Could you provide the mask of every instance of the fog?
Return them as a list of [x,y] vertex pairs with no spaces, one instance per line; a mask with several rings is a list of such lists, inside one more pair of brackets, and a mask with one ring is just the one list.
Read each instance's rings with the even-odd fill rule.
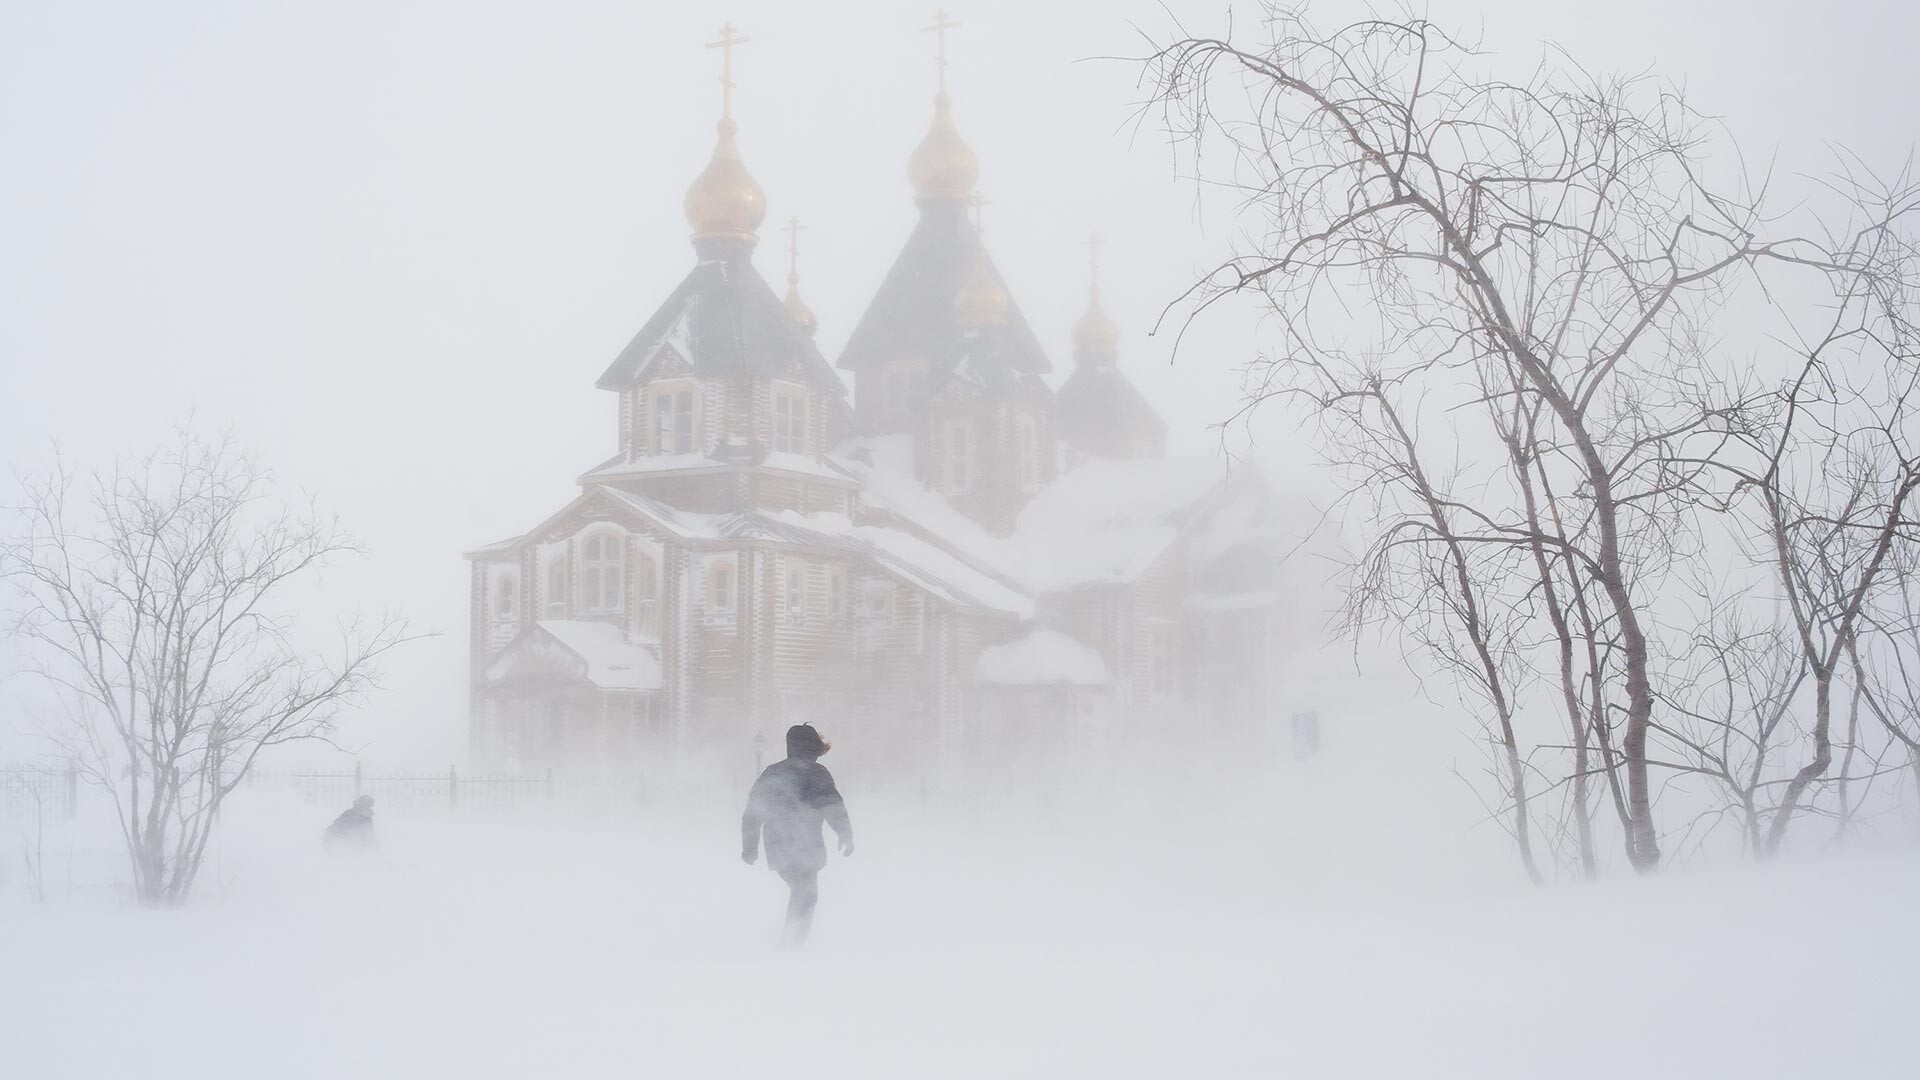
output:
[[[907,166],[928,130],[937,70],[931,11],[858,3],[0,4],[0,506],[62,459],[82,472],[164,445],[179,426],[224,434],[265,462],[269,502],[309,500],[364,547],[275,594],[287,639],[321,655],[349,619],[406,621],[326,738],[271,745],[219,810],[191,896],[145,910],[110,795],[62,756],[67,705],[8,595],[0,641],[0,1073],[53,1076],[1905,1076],[1920,799],[1892,753],[1855,797],[1864,824],[1746,858],[1746,839],[1688,774],[1671,777],[1660,874],[1633,874],[1609,820],[1596,881],[1580,881],[1558,818],[1547,885],[1529,885],[1502,813],[1497,754],[1469,693],[1391,625],[1341,634],[1343,568],[1368,543],[1364,524],[1332,515],[1344,478],[1322,466],[1321,430],[1279,402],[1245,413],[1242,368],[1283,348],[1259,297],[1230,297],[1189,321],[1182,293],[1269,223],[1170,131],[1143,56],[1179,37],[1258,33],[1256,5],[974,2],[944,38],[954,123],[979,162],[971,221],[1058,394],[1075,367],[1097,233],[1099,301],[1118,329],[1118,368],[1161,420],[1180,478],[1062,455],[1017,525],[935,492],[855,398],[844,443],[802,447],[858,496],[837,516],[783,503],[752,538],[806,547],[816,578],[768,562],[768,640],[820,612],[878,626],[868,579],[827,568],[849,550],[889,591],[928,597],[913,657],[979,678],[983,688],[937,689],[907,723],[867,697],[884,681],[867,630],[795,687],[717,692],[672,671],[693,649],[624,576],[621,633],[655,679],[617,723],[536,746],[526,697],[478,706],[494,684],[573,647],[592,681],[627,654],[564,639],[584,625],[585,555],[561,599],[540,591],[584,476],[618,450],[634,463],[618,395],[595,386],[704,254],[688,246],[687,186],[709,166],[724,22],[748,39],[731,54],[740,158],[766,197],[751,263],[778,296],[796,217],[798,288],[834,366],[922,218]],[[1743,156],[1708,161],[1776,175],[1787,200],[1818,198],[1837,146],[1876,172],[1903,168],[1916,130],[1909,72],[1920,12],[1890,0],[1606,5],[1432,0],[1421,14],[1479,40],[1488,69],[1518,79],[1563,48],[1589,71],[1649,72],[1722,123]],[[739,814],[791,722],[822,732],[857,850],[829,856],[804,945],[781,935],[782,879],[737,852]],[[1159,528],[1178,547],[1195,653],[1172,693],[1126,607],[1067,610]],[[636,558],[692,581],[736,537],[706,504],[646,504]],[[1243,602],[1197,584],[1223,554],[1259,546],[1259,644],[1218,642]],[[341,851],[321,834],[363,792],[375,796],[373,846]],[[658,595],[718,610],[711,576]],[[1550,709],[1527,716],[1540,753],[1562,749]],[[1306,4],[1323,26],[1370,8]]]

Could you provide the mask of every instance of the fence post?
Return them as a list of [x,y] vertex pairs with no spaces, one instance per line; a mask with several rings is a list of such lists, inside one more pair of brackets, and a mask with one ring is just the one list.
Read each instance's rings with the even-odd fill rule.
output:
[[448,773],[449,805],[450,810],[457,806],[457,798],[458,778],[457,769],[450,764]]
[[77,815],[77,768],[70,763],[65,771],[65,818],[70,821]]
[[362,794],[363,788],[363,767],[361,762],[356,759],[353,776],[354,786],[354,794],[356,799]]
[[554,794],[554,773],[552,767],[547,767],[545,774],[545,794],[547,799],[551,801]]

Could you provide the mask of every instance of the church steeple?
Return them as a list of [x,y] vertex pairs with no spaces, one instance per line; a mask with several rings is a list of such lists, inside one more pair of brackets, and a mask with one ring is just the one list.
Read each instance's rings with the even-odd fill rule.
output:
[[1069,450],[1069,460],[1078,461],[1089,457],[1116,460],[1161,456],[1164,452],[1166,426],[1152,406],[1125,376],[1118,363],[1120,329],[1100,304],[1098,249],[1105,239],[1095,233],[1088,237],[1090,287],[1088,306],[1073,328],[1075,368],[1054,397],[1054,431]]
[[750,248],[757,240],[757,228],[766,215],[766,195],[744,166],[735,139],[737,128],[731,113],[733,47],[749,40],[739,36],[729,20],[722,28],[720,40],[707,44],[707,49],[720,48],[723,54],[723,115],[717,126],[718,138],[709,164],[688,189],[683,207],[697,248],[711,241],[738,242]]
[[789,273],[787,277],[788,286],[783,305],[798,326],[811,338],[817,330],[818,324],[817,316],[800,298],[798,288],[799,276],[797,270],[798,247],[797,242],[798,233],[803,227],[797,217],[791,217],[786,229],[789,235]]
[[935,22],[925,30],[937,34],[938,89],[934,101],[934,114],[931,128],[909,159],[908,174],[919,202],[968,199],[979,177],[978,159],[960,136],[954,124],[946,82],[947,59],[945,50],[946,30],[960,26],[942,9],[936,13]]
[[1088,306],[1073,328],[1074,356],[1077,365],[1109,366],[1116,363],[1120,335],[1118,327],[1101,306],[1098,276],[1098,248],[1105,240],[1094,232],[1085,243],[1089,250],[1090,285]]

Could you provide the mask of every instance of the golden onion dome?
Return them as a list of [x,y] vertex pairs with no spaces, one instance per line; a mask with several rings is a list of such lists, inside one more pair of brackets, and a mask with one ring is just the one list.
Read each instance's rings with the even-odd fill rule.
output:
[[720,238],[755,241],[757,228],[766,215],[766,198],[762,189],[747,171],[741,159],[734,137],[736,126],[729,117],[718,124],[718,140],[708,166],[686,191],[684,210],[695,239]]
[[960,136],[953,122],[949,98],[944,92],[936,95],[934,120],[930,130],[910,157],[908,171],[918,201],[949,199],[967,199],[979,177],[978,159]]
[[1080,362],[1109,360],[1117,356],[1120,338],[1119,326],[1105,313],[1099,299],[1099,291],[1097,287],[1092,290],[1088,307],[1072,329],[1076,360]]
[[786,310],[807,336],[812,337],[818,329],[818,320],[816,315],[800,298],[797,286],[797,275],[789,275],[788,287],[784,302]]
[[955,315],[963,326],[974,328],[1000,324],[1004,319],[1010,300],[993,273],[983,247],[976,244],[973,258],[966,277],[955,295],[954,306]]

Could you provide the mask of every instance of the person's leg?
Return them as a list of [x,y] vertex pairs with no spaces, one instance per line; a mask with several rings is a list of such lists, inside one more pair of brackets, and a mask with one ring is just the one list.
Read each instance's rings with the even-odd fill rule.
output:
[[817,871],[808,870],[783,873],[783,878],[790,887],[790,896],[786,918],[785,941],[790,944],[800,944],[808,938],[818,897]]

